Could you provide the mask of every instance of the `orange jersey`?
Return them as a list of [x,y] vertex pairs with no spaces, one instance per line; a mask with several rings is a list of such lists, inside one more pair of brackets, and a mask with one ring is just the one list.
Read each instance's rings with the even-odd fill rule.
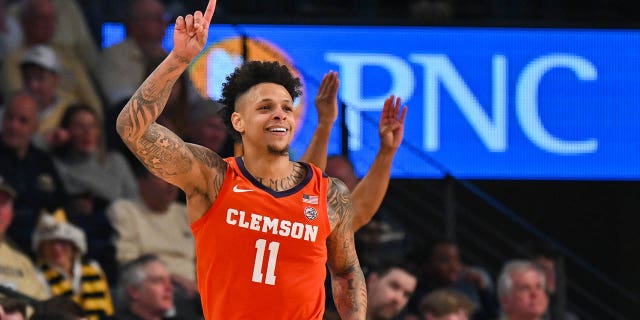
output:
[[299,185],[287,191],[275,192],[260,184],[245,168],[241,158],[227,158],[228,168],[217,198],[209,210],[191,226],[196,242],[196,253],[198,286],[206,319],[322,319],[325,302],[324,282],[326,275],[325,265],[327,258],[326,240],[330,232],[330,226],[327,210],[328,179],[319,168],[303,163],[308,174]]

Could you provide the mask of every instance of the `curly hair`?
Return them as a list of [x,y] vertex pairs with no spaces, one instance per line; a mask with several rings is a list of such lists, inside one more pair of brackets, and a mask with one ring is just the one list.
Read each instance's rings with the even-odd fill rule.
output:
[[281,85],[286,89],[293,99],[298,98],[301,94],[301,83],[299,78],[293,76],[287,67],[275,61],[249,61],[236,68],[233,73],[226,77],[226,83],[223,84],[222,97],[219,101],[226,107],[221,112],[224,122],[228,129],[232,138],[236,141],[242,141],[239,132],[235,131],[231,122],[231,116],[235,110],[235,105],[238,97],[249,90],[252,86],[262,83],[273,83]]

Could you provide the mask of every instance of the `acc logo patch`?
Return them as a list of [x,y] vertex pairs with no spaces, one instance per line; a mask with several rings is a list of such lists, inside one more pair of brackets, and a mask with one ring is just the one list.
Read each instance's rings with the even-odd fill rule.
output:
[[310,220],[315,220],[317,217],[317,212],[315,208],[311,207],[306,207],[304,213],[305,217]]

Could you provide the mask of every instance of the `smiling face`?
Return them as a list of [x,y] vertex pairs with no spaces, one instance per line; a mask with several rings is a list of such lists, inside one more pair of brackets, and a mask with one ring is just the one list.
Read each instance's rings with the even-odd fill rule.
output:
[[253,149],[259,152],[266,152],[277,155],[288,155],[289,147],[295,128],[293,100],[287,90],[281,85],[273,83],[261,83],[252,87],[238,98],[236,104],[236,111],[232,114],[231,119],[234,129],[240,133],[244,147],[247,151]]

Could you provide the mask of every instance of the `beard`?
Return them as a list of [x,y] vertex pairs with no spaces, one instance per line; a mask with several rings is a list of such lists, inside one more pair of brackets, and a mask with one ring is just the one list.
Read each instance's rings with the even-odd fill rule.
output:
[[279,149],[276,147],[272,145],[267,145],[267,149],[269,153],[269,154],[281,156],[289,156],[289,145],[287,145],[284,147]]

